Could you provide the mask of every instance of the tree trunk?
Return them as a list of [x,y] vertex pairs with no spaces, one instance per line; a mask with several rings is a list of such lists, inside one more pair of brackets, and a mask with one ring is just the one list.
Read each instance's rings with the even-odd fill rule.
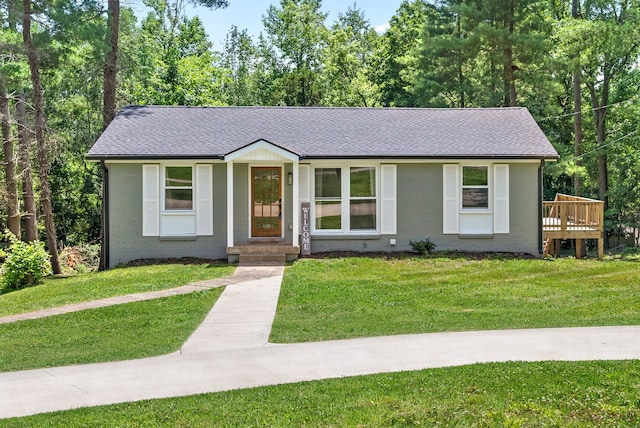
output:
[[109,51],[107,54],[104,67],[103,82],[103,129],[105,129],[114,118],[116,113],[116,91],[117,63],[119,28],[119,16],[120,4],[119,0],[108,0],[108,27],[107,42],[109,45]]
[[33,182],[31,168],[31,143],[28,130],[26,116],[26,106],[24,93],[21,93],[16,106],[16,120],[18,125],[19,156],[18,161],[22,183],[22,189],[24,205],[25,231],[25,238],[27,242],[38,240],[37,221],[35,201],[33,189]]
[[[573,73],[573,87],[574,109],[574,153],[576,166],[582,166],[582,161],[580,157],[582,153],[582,142],[583,138],[582,129],[582,120],[581,111],[582,107],[581,90],[580,86],[581,82],[580,70]],[[577,196],[582,196],[583,192],[583,179],[579,175],[574,177],[574,189]]]
[[60,265],[57,248],[57,240],[54,223],[51,199],[51,193],[48,176],[49,170],[49,165],[46,154],[44,107],[43,97],[39,71],[39,58],[31,36],[31,4],[30,0],[23,0],[23,39],[25,46],[28,60],[33,91],[35,127],[35,135],[37,147],[37,152],[36,156],[38,164],[41,189],[41,202],[45,224],[45,228],[47,239],[47,245],[51,258],[52,273],[57,274],[61,273]]
[[1,87],[0,92],[0,114],[2,126],[3,149],[4,153],[5,179],[6,196],[8,212],[7,224],[9,231],[19,239],[21,238],[20,227],[20,219],[18,198],[16,181],[14,155],[14,143],[11,131],[9,103],[9,97],[5,89]]
[[[582,107],[581,88],[581,74],[579,69],[573,73],[573,88],[574,110],[574,155],[576,158],[575,162],[576,166],[581,166],[582,164],[580,157],[582,153],[582,148],[581,148],[583,139],[582,128],[582,120],[581,111]],[[577,196],[582,196],[583,192],[583,181],[581,176],[574,176],[574,190]],[[572,19],[580,19],[579,0],[572,0]]]

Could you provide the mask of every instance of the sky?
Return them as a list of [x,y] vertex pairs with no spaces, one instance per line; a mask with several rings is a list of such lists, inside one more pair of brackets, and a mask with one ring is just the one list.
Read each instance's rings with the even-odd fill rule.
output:
[[[230,6],[225,9],[210,10],[203,7],[187,7],[187,16],[198,15],[203,22],[206,31],[215,48],[222,47],[224,39],[233,24],[240,30],[247,28],[249,34],[255,39],[263,29],[262,18],[272,3],[279,8],[280,0],[229,0]],[[356,7],[364,12],[365,17],[378,32],[383,32],[387,26],[390,19],[395,13],[403,0],[361,0],[355,2]],[[354,4],[354,0],[322,0],[322,11],[328,13],[327,25],[331,25],[337,18],[339,13],[343,13]],[[139,19],[146,16],[147,12],[141,0],[128,0],[122,4],[132,7]]]

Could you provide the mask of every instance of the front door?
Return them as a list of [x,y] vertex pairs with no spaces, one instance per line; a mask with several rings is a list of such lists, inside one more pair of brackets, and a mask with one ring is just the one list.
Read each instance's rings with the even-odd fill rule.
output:
[[252,230],[251,232],[253,237],[281,237],[282,223],[281,167],[251,167],[251,200]]

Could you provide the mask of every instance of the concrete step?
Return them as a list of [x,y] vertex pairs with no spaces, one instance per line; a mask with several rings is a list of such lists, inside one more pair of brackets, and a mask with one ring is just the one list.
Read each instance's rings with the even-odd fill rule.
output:
[[286,260],[286,254],[239,254],[239,264],[244,265],[281,265],[285,264]]

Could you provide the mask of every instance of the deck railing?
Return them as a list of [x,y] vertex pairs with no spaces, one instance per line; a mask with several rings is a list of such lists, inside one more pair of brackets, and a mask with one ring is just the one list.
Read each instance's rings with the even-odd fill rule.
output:
[[598,247],[599,259],[603,255],[604,203],[598,200],[562,194],[557,194],[554,201],[543,201],[543,232],[545,240],[562,239],[598,239]]

